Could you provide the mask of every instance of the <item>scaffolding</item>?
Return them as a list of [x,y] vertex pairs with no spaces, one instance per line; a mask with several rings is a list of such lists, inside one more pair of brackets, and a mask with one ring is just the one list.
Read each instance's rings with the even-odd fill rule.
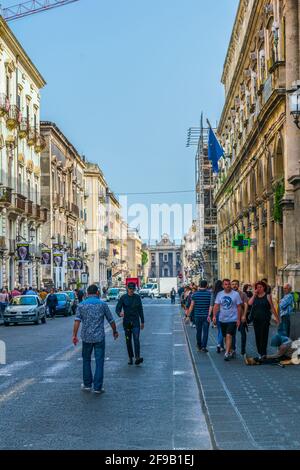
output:
[[203,115],[201,115],[200,128],[190,128],[188,132],[188,137],[187,146],[197,146],[197,150],[195,158],[195,174],[196,196],[197,224],[197,241],[199,265],[199,274],[212,284],[217,278],[218,271],[217,266],[217,213],[213,198],[213,190],[214,184],[212,167],[211,163],[208,159],[208,142],[209,128],[203,126]]

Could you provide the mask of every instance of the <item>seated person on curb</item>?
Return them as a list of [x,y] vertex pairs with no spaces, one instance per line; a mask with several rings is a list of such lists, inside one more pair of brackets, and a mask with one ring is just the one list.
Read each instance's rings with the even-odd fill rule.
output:
[[271,342],[271,347],[277,347],[277,353],[273,355],[263,356],[261,358],[255,357],[257,358],[246,357],[245,360],[246,365],[276,364],[287,365],[293,364],[297,365],[300,364],[300,348],[298,348],[298,342],[293,342],[289,337],[279,335],[278,333],[272,337]]

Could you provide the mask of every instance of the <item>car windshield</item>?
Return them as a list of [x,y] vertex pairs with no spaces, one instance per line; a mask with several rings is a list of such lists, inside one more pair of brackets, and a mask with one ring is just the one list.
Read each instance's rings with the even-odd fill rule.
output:
[[73,300],[75,300],[75,293],[72,291],[68,292],[67,291],[67,295]]
[[59,301],[66,301],[68,297],[66,294],[56,294],[58,302]]
[[153,284],[147,284],[142,287],[145,289],[151,289],[153,286]]
[[111,295],[115,295],[119,293],[119,289],[115,288],[111,288],[113,289],[109,289],[108,294]]
[[12,305],[37,305],[37,299],[36,297],[26,296],[19,296],[21,297],[16,297],[12,299],[11,304]]

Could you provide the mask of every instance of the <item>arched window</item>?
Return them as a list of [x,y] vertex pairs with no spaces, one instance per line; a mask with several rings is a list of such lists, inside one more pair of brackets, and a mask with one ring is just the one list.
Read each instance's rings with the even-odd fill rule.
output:
[[275,179],[279,179],[283,177],[284,175],[284,165],[283,146],[282,140],[283,139],[279,138],[275,152],[274,159],[274,177]]

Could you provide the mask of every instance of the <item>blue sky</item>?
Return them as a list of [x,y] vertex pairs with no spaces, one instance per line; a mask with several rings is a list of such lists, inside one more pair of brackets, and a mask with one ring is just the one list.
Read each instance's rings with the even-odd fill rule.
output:
[[[187,127],[198,125],[201,110],[215,124],[221,113],[224,100],[223,88],[220,83],[224,61],[239,0],[82,0],[70,5],[9,23],[14,32],[48,83],[42,93],[42,119],[55,121],[75,147],[90,160],[99,163],[111,187],[116,193],[129,192],[186,190],[194,189],[194,149],[185,149]],[[195,196],[191,193],[153,196],[131,196],[128,203],[193,203]],[[2,0],[3,7],[15,4],[16,0]]]

